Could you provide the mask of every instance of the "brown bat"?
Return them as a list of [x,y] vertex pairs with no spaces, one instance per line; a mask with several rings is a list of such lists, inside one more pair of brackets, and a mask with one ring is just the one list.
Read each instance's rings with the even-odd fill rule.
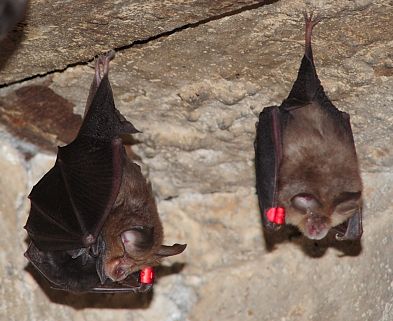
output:
[[340,111],[331,103],[319,81],[314,64],[311,43],[312,28],[320,21],[305,15],[305,52],[296,80],[288,97],[280,106],[267,107],[260,113],[255,144],[256,183],[263,224],[266,230],[271,231],[277,230],[284,223],[296,226],[309,239],[323,239],[330,229],[335,228],[339,233],[335,236],[339,240],[348,240],[360,239],[362,232],[362,185],[354,142],[348,114]]
[[50,282],[53,288],[77,292],[129,292],[144,291],[151,288],[151,281],[144,282],[138,278],[140,270],[159,264],[161,258],[181,253],[187,246],[178,244],[171,246],[162,246],[163,230],[150,184],[146,182],[138,165],[129,160],[122,143],[121,136],[138,132],[132,124],[123,117],[115,107],[111,87],[108,79],[109,61],[115,56],[113,51],[97,59],[95,73],[87,103],[84,119],[78,134],[74,141],[68,145],[59,148],[55,165],[34,187],[29,197],[31,201],[31,210],[25,227],[32,241],[25,255],[30,261]]

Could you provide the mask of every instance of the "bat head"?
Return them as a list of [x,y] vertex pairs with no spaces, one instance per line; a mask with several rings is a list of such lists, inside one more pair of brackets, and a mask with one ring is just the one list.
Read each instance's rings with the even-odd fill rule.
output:
[[[187,245],[176,244],[169,246],[157,244],[157,239],[161,241],[161,237],[157,237],[155,234],[154,227],[140,226],[136,226],[121,233],[120,238],[116,239],[116,244],[111,244],[109,252],[107,249],[104,261],[104,269],[106,276],[110,278],[113,281],[120,281],[126,278],[132,273],[148,266],[154,266],[158,264],[162,258],[179,254],[184,251]],[[113,249],[117,247],[118,249],[117,254]]]
[[361,207],[361,192],[343,192],[336,197],[332,202],[321,202],[315,195],[306,193],[300,193],[293,196],[290,202],[290,208],[287,212],[287,222],[297,226],[306,237],[317,240],[324,238],[332,227],[339,225],[350,219],[360,211]]
[[151,186],[142,175],[140,167],[131,161],[127,160],[124,165],[123,170],[122,183],[113,208],[104,225],[102,230],[105,247],[103,258],[103,270],[104,278],[108,277],[115,282],[123,280],[131,274],[147,267],[153,267],[159,264],[162,258],[179,254],[184,251],[186,245],[175,244],[171,246],[162,245],[163,239],[163,228],[158,213],[157,208]]

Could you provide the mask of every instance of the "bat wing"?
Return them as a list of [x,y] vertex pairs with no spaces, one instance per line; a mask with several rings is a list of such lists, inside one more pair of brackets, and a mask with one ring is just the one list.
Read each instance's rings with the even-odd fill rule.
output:
[[51,288],[59,290],[78,292],[91,292],[102,293],[125,292],[144,292],[149,290],[152,285],[148,284],[141,284],[139,281],[139,275],[137,272],[132,274],[120,283],[111,281],[109,278],[102,284],[96,270],[96,258],[87,254],[87,256],[80,256],[74,258],[64,251],[40,251],[32,242],[25,254],[25,255],[32,263],[35,268],[49,281]]
[[99,86],[94,93],[91,104],[88,108],[85,118],[78,134],[78,136],[87,136],[96,138],[102,140],[111,140],[125,134],[132,134],[140,132],[115,108],[113,97],[113,94],[108,77],[106,74],[100,82]]
[[103,225],[116,199],[121,183],[124,150],[119,135],[138,132],[134,126],[123,117],[115,107],[111,87],[107,76],[104,76],[95,94],[76,139],[68,145],[59,148],[55,165],[34,187],[29,197],[32,204],[26,228],[32,240],[40,250],[67,250],[88,247],[95,243]]
[[95,243],[102,226],[112,207],[120,187],[122,171],[122,145],[120,139],[115,139],[111,142],[101,141],[91,137],[81,136],[65,147],[59,148],[57,159],[54,166],[34,187],[29,197],[31,201],[31,209],[26,227],[30,237],[37,247],[42,250],[68,250],[88,247]]
[[256,185],[260,209],[262,213],[262,222],[264,227],[269,231],[276,230],[279,226],[267,219],[267,211],[271,208],[276,208],[278,201],[278,177],[282,153],[282,140],[281,136],[282,126],[285,117],[278,107],[274,106],[266,108],[260,113],[255,144],[254,143],[256,157],[255,161],[256,169]]
[[25,255],[38,270],[57,288],[74,291],[92,291],[101,285],[104,289],[131,288],[120,284],[109,284],[102,272],[102,254],[106,245],[98,242],[101,230],[117,197],[121,183],[125,154],[120,135],[138,132],[132,124],[125,119],[115,107],[111,87],[106,73],[93,95],[82,125],[76,139],[68,145],[59,148],[55,165],[34,187],[29,196],[31,203],[31,210],[25,227],[32,241],[31,245]]

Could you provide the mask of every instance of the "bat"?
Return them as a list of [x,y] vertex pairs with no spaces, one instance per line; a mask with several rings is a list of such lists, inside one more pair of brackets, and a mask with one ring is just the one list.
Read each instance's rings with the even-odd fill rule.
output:
[[12,30],[15,26],[22,18],[26,10],[27,0],[0,0],[0,41],[5,37],[8,32]]
[[74,292],[140,292],[149,290],[152,286],[153,271],[151,267],[158,264],[163,257],[175,255],[184,251],[186,245],[176,244],[169,246],[162,245],[163,231],[151,186],[142,175],[140,167],[127,158],[122,141],[123,136],[139,132],[115,107],[112,90],[108,77],[110,60],[114,57],[114,50],[105,55],[98,57],[82,124],[76,138],[68,145],[59,148],[55,165],[33,188],[29,196],[31,203],[30,213],[25,226],[31,241],[25,256],[32,264],[49,282],[52,288]]
[[359,240],[362,234],[362,185],[352,131],[348,114],[337,109],[326,95],[317,75],[313,59],[311,40],[313,27],[321,20],[305,14],[305,51],[297,77],[288,96],[281,105],[264,108],[256,125],[255,153],[256,185],[263,226],[267,232],[275,231],[285,224],[296,226],[307,238],[318,240],[324,238],[331,229],[336,230],[336,240]]

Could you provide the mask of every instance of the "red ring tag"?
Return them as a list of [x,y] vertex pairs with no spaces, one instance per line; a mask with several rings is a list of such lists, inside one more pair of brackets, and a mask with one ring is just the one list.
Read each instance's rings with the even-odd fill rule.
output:
[[285,224],[285,208],[281,207],[277,207],[275,208],[269,208],[266,213],[266,215],[269,221],[280,225]]
[[140,274],[139,279],[140,283],[145,284],[153,284],[154,280],[154,271],[153,267],[146,267],[140,271]]

